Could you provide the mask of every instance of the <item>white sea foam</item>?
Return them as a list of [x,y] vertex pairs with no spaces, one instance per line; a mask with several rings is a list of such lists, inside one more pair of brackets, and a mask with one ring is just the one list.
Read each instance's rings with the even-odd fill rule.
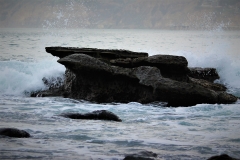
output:
[[194,55],[190,53],[179,53],[178,51],[177,55],[181,55],[185,56],[188,60],[190,68],[191,67],[211,67],[216,68],[220,76],[220,82],[225,84],[229,87],[234,88],[240,88],[240,70],[239,72],[240,66],[240,57],[233,55],[224,54],[223,52],[209,53],[211,54],[205,55]]
[[220,76],[220,82],[225,84],[229,86],[227,87],[234,88],[240,88],[240,55],[239,55],[236,47],[236,43],[240,41],[240,39],[235,39],[235,41],[232,41],[233,35],[234,37],[235,32],[228,32],[231,34],[226,33],[224,31],[220,32],[205,32],[202,36],[204,37],[204,41],[200,41],[196,38],[196,43],[201,46],[201,42],[203,44],[202,48],[198,46],[199,50],[199,51],[184,49],[186,50],[181,50],[173,51],[172,54],[177,55],[181,55],[187,58],[190,67],[211,67],[216,68]]
[[56,62],[56,59],[52,60],[46,60],[38,62],[32,62],[10,61],[0,61],[0,94],[3,95],[20,95],[24,93],[24,91],[32,91],[42,89],[45,87],[42,81],[43,76],[44,77],[57,77],[61,76],[64,72],[65,68],[64,66],[60,65]]

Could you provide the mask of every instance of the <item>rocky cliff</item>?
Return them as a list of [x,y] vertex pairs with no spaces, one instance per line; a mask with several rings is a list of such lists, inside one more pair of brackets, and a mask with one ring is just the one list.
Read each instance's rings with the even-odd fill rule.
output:
[[41,27],[58,28],[136,28],[159,29],[210,29],[220,25],[230,29],[240,29],[240,4],[239,0],[160,0],[110,0],[70,0],[66,1],[62,0],[33,0],[0,0],[0,27],[34,27],[43,28]]

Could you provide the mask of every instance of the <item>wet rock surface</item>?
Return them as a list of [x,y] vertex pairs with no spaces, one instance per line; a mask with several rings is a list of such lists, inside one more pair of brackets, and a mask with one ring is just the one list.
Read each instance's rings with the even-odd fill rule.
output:
[[127,50],[108,49],[87,48],[68,47],[46,47],[46,52],[50,53],[54,56],[61,58],[68,56],[72,54],[84,54],[97,58],[101,58],[107,60],[121,58],[133,58],[144,57],[148,57],[148,53],[140,52],[134,52]]
[[185,57],[180,56],[162,55],[157,55],[148,57],[148,53],[140,53],[123,50],[108,50],[84,48],[56,47],[46,47],[46,51],[61,58],[57,61],[66,67],[65,77],[61,93],[65,97],[82,100],[82,99],[99,103],[121,102],[123,103],[132,102],[149,103],[157,101],[167,102],[169,106],[190,106],[202,103],[208,103],[212,104],[219,103],[232,103],[238,99],[234,96],[225,92],[226,87],[220,84],[213,83],[213,81],[220,78],[215,68],[188,68],[188,63]]
[[210,82],[215,82],[213,81],[220,78],[218,74],[216,69],[214,68],[205,68],[195,67],[193,68],[189,68],[190,72],[189,71],[189,76],[197,79],[202,79],[206,80]]
[[47,89],[45,90],[43,90],[32,92],[30,94],[31,97],[51,97],[62,96],[64,92],[64,81],[65,81],[63,77],[65,77],[63,76],[61,77],[43,77],[42,80]]
[[84,114],[76,113],[65,113],[60,115],[64,117],[66,118],[77,119],[96,120],[102,120],[113,121],[122,122],[122,121],[118,116],[113,113],[109,111],[103,110],[99,110],[95,111],[92,111],[94,112]]
[[215,156],[214,156],[206,160],[238,160],[240,159],[236,159],[232,157],[230,157],[230,156],[226,154],[221,154],[223,155]]
[[157,159],[157,154],[150,151],[144,151],[140,152],[136,154],[134,154],[126,155],[124,159],[122,160],[155,160],[156,157]]
[[29,138],[30,136],[31,135],[27,132],[23,130],[20,130],[16,128],[0,128],[0,135],[3,136],[18,138]]

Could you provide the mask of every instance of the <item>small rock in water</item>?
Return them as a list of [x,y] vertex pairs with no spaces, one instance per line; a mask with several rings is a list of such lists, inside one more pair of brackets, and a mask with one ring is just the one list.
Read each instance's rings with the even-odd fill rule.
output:
[[92,111],[94,112],[84,114],[76,113],[70,113],[62,114],[61,116],[68,118],[75,119],[80,119],[97,120],[107,120],[111,121],[111,120],[113,121],[122,122],[122,121],[118,116],[113,113],[109,111],[103,110],[98,110],[96,111]]
[[27,132],[23,130],[21,130],[14,128],[0,128],[0,135],[5,136],[17,138],[26,138],[30,137],[30,134]]
[[143,151],[137,154],[126,155],[126,157],[122,160],[155,160],[153,159],[157,157],[157,154],[150,151]]
[[219,156],[214,156],[206,160],[238,160],[240,159],[236,159],[231,157],[226,154],[223,154]]

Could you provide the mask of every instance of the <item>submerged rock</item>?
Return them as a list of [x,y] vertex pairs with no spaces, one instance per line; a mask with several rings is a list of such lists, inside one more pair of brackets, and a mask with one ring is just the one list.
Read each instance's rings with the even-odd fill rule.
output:
[[118,116],[113,113],[109,111],[103,110],[99,110],[95,111],[92,111],[94,112],[84,114],[76,113],[67,113],[60,115],[67,118],[76,119],[80,119],[97,120],[104,120],[113,121],[122,122],[122,121]]
[[5,136],[17,138],[29,138],[30,136],[31,135],[27,132],[23,130],[21,130],[14,128],[0,128],[0,135]]
[[225,92],[226,87],[220,84],[212,83],[215,79],[219,77],[215,69],[211,68],[188,68],[188,63],[185,57],[180,56],[162,55],[157,55],[148,57],[148,53],[140,53],[123,50],[110,50],[83,48],[57,47],[46,47],[46,51],[61,58],[57,61],[66,67],[65,78],[62,88],[61,94],[67,97],[75,99],[92,101],[100,103],[121,102],[125,103],[132,102],[148,103],[158,101],[167,102],[169,106],[190,106],[202,103],[208,103],[212,104],[219,103],[232,103],[236,101],[236,97]]

